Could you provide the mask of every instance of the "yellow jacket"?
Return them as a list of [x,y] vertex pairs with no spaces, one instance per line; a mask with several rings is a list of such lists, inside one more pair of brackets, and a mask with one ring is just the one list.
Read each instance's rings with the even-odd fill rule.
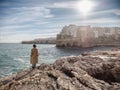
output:
[[32,48],[31,51],[31,57],[30,62],[31,64],[35,64],[38,63],[38,49],[36,48]]

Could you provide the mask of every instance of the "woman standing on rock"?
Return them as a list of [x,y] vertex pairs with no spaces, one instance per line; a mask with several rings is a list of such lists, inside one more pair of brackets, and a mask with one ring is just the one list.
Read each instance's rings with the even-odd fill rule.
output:
[[31,56],[30,63],[32,64],[32,68],[33,70],[36,66],[36,63],[38,63],[38,49],[35,47],[38,47],[34,44],[32,49],[31,50]]

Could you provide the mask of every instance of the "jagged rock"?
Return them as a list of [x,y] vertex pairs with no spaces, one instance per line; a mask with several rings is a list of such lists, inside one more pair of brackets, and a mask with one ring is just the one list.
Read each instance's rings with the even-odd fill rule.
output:
[[117,82],[120,82],[120,63],[119,65],[115,65],[117,66],[113,68],[111,72]]
[[[21,71],[11,76],[8,76],[0,79],[0,90],[120,90],[120,61],[119,50],[114,50],[110,51],[102,52],[97,52],[87,53],[86,55],[82,56],[76,56],[64,57],[57,60],[52,64],[46,65],[48,64],[42,64],[35,69],[33,70],[29,69]],[[114,59],[113,57],[114,55]]]

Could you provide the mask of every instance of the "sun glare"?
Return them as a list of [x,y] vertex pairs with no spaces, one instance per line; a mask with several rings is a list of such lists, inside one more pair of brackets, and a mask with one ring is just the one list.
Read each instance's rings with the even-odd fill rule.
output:
[[94,5],[95,7],[95,3],[93,1],[89,0],[83,0],[79,2],[78,1],[77,7],[79,11],[85,15],[87,15],[91,10],[92,12]]

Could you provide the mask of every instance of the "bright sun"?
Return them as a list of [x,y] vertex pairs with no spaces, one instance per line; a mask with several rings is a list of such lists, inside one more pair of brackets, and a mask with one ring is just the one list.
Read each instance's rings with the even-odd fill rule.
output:
[[78,1],[77,7],[79,11],[85,15],[87,15],[91,10],[92,12],[93,6],[94,8],[95,3],[90,0],[83,0],[79,2]]

